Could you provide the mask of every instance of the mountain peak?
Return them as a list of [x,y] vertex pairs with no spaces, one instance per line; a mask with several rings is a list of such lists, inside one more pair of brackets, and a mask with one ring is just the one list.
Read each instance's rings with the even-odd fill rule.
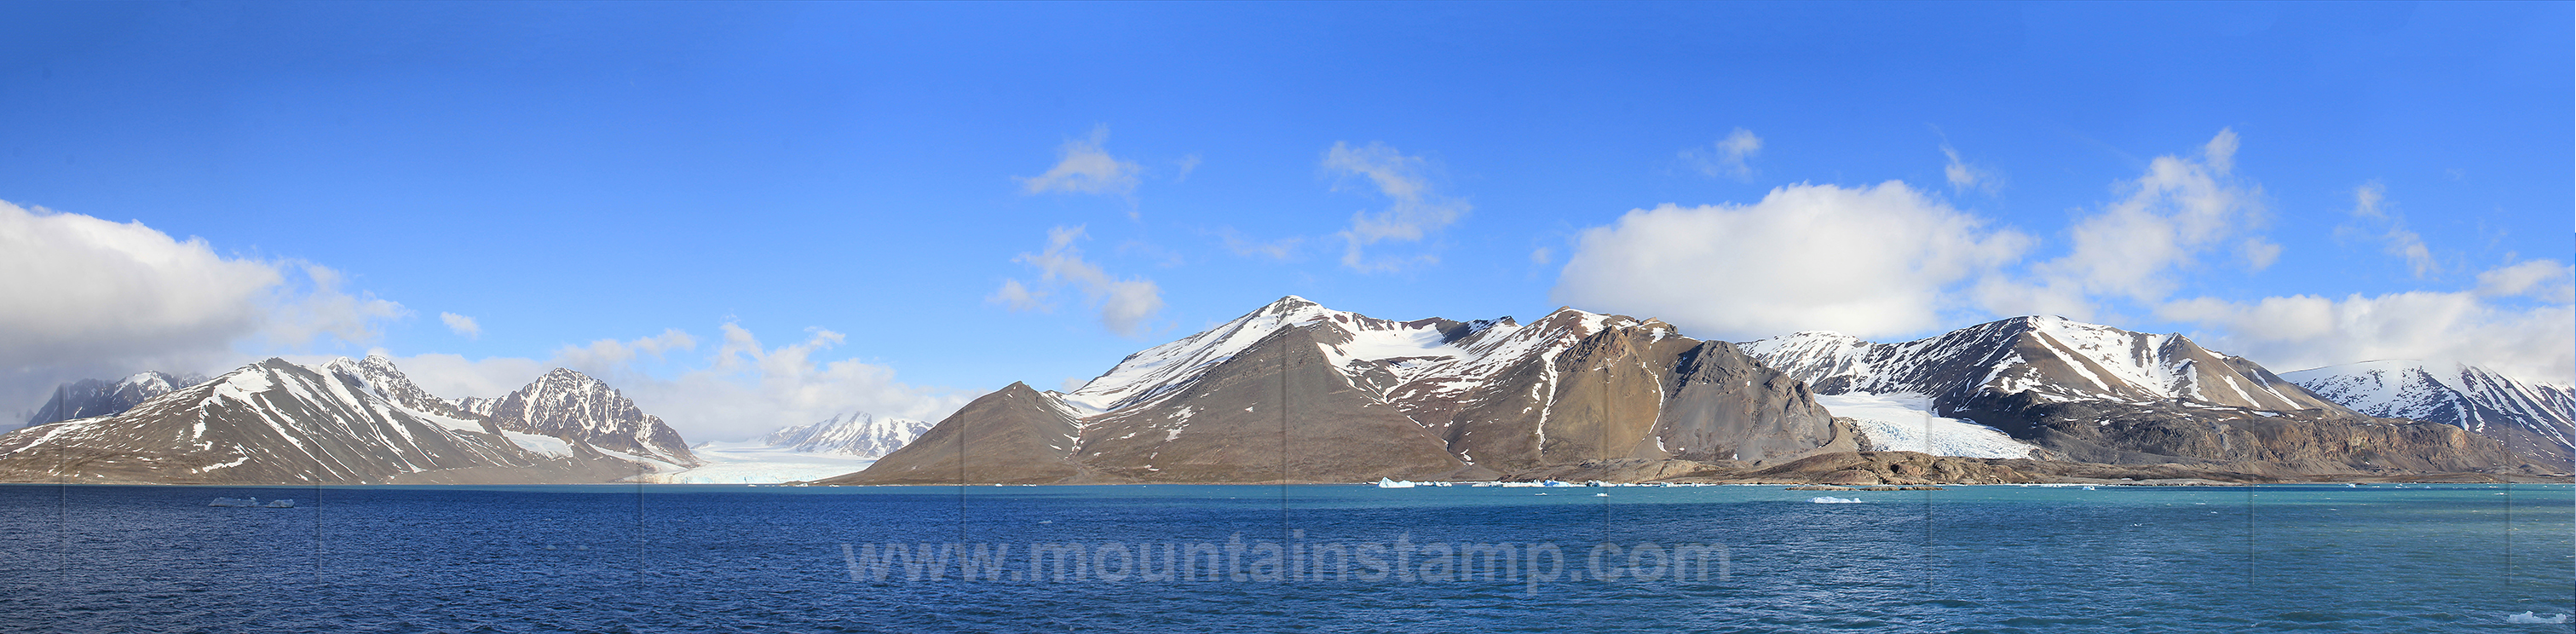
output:
[[1323,308],[1320,304],[1296,295],[1286,295],[1265,305],[1262,309],[1255,311],[1256,313],[1283,314],[1291,313],[1310,308]]

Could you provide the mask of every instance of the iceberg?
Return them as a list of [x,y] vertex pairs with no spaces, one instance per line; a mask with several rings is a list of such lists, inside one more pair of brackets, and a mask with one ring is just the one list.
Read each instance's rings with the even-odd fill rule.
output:
[[1408,481],[1397,481],[1382,477],[1376,484],[1377,488],[1387,489],[1400,488],[1412,488],[1418,485],[1416,483]]
[[1822,496],[1809,499],[1810,503],[1830,504],[1862,503],[1863,500],[1855,498],[1842,498],[1827,496]]
[[2569,614],[2554,614],[2547,616],[2541,616],[2532,611],[2526,611],[2521,613],[2508,615],[2505,619],[2505,623],[2518,624],[2569,624]]

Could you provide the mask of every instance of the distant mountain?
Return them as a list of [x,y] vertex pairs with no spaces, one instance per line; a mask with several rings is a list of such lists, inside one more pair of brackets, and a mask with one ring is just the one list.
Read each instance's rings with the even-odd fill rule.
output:
[[761,444],[783,450],[799,452],[841,455],[864,459],[880,458],[910,442],[932,426],[929,422],[898,418],[880,418],[864,412],[852,412],[811,424],[784,428],[758,439]]
[[1562,309],[1525,326],[1509,318],[1471,322],[1433,319],[1399,322],[1331,309],[1289,296],[1214,328],[1131,355],[1073,393],[1041,392],[1018,383],[978,399],[862,472],[826,483],[1363,481],[1381,478],[1481,477],[1558,465],[1626,459],[1777,463],[1831,448],[1856,449],[1851,427],[1833,420],[1797,380],[1755,363],[1729,343],[1691,340],[1661,321]]
[[2019,317],[1972,326],[1934,337],[1902,343],[1872,343],[1832,332],[1804,332],[1741,344],[1753,357],[1809,384],[1818,393],[1924,396],[1932,413],[1988,425],[2054,453],[2047,457],[2113,464],[2218,463],[2274,473],[2332,473],[2381,470],[2458,471],[2507,467],[2523,462],[2498,443],[2450,427],[2363,415],[2322,397],[2247,360],[2206,350],[2183,336],[2139,333],[2055,317]]
[[2321,396],[2364,414],[2454,425],[2496,439],[2519,451],[2556,458],[2562,467],[2576,454],[2576,388],[2518,380],[2468,364],[2391,360],[2333,366],[2293,372],[2282,375]]
[[634,458],[656,461],[683,468],[700,464],[679,434],[657,417],[644,413],[632,400],[600,380],[572,370],[557,367],[519,390],[497,399],[466,399],[455,404],[456,410],[486,416],[498,430],[581,441],[597,448]]
[[150,398],[207,381],[206,377],[194,375],[176,375],[160,372],[144,372],[113,381],[87,379],[63,385],[26,422],[27,426],[122,413]]
[[363,362],[342,358],[322,366],[304,366],[273,358],[240,368],[206,382],[151,398],[120,414],[30,427],[0,437],[0,481],[202,484],[604,482],[635,473],[638,466],[578,443],[498,433],[487,423],[420,391],[386,359],[373,357]]

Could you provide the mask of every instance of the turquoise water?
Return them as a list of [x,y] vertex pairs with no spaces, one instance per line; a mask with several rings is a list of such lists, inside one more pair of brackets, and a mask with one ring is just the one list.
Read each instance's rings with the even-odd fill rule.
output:
[[[2513,613],[2566,614],[2576,602],[2576,492],[2566,485],[2193,488],[1956,487],[1938,492],[1812,492],[1763,487],[1549,489],[1202,486],[788,488],[721,486],[453,487],[129,487],[0,485],[0,630],[53,632],[1086,631],[1552,632],[1556,631],[2413,632],[2571,631],[2572,625],[2507,623]],[[208,508],[208,499],[293,497],[297,509]],[[1818,495],[1860,499],[1860,504],[1812,504]]]

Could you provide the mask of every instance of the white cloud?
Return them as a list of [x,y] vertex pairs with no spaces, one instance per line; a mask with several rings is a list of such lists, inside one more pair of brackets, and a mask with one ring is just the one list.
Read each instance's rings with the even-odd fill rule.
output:
[[1177,170],[1172,182],[1176,184],[1186,181],[1189,175],[1203,162],[1200,155],[1194,153],[1185,156],[1179,160]]
[[2070,229],[2071,249],[2066,255],[2034,265],[2032,280],[1988,285],[1980,289],[1981,300],[1992,312],[2021,315],[2036,310],[2090,319],[2101,299],[2116,298],[2152,305],[2173,293],[2180,286],[2179,274],[2198,267],[2202,254],[2232,242],[2250,270],[2265,268],[2279,256],[2279,246],[2257,237],[2236,240],[2237,236],[2261,225],[2267,218],[2260,202],[2261,188],[2235,179],[2229,172],[2238,141],[2232,130],[2223,130],[2207,144],[2198,160],[2170,155],[2155,158],[2141,177],[2123,184],[2127,196],[2082,219]]
[[1942,143],[1940,148],[1947,160],[1944,169],[1945,178],[1954,190],[1962,191],[1974,189],[1993,193],[2001,188],[2000,178],[1991,169],[1967,163],[1962,158],[1960,153],[1948,143]]
[[1583,231],[1552,293],[1555,301],[1584,308],[1664,318],[1696,336],[1740,340],[1814,329],[1831,329],[1863,337],[1913,332],[1942,325],[1941,312],[1962,307],[1950,291],[1993,275],[2031,244],[2020,232],[1991,229],[1983,219],[1954,209],[1896,181],[1872,187],[1846,188],[1830,185],[1799,185],[1775,189],[1756,204],[1689,207],[1670,205],[1629,212],[1612,225]]
[[730,323],[722,325],[725,341],[708,368],[685,373],[670,381],[644,381],[632,394],[640,405],[662,417],[692,441],[749,438],[789,424],[807,424],[851,411],[935,421],[971,400],[977,393],[914,386],[898,381],[892,368],[851,359],[817,363],[812,357],[845,342],[847,337],[827,329],[809,328],[806,340],[766,349],[749,330]]
[[851,411],[935,421],[979,395],[975,392],[909,385],[898,380],[892,368],[856,360],[816,361],[816,355],[847,342],[845,335],[814,327],[801,342],[766,348],[752,332],[734,323],[720,325],[724,343],[692,367],[666,377],[643,369],[644,359],[697,348],[695,338],[675,328],[657,335],[624,341],[605,339],[578,346],[566,345],[547,361],[504,356],[470,361],[452,353],[394,357],[396,365],[424,389],[439,397],[496,397],[520,389],[552,367],[566,367],[597,377],[637,402],[644,411],[662,418],[690,442],[746,440],[788,425],[808,424]]
[[[2440,272],[2440,267],[2419,235],[2407,228],[2402,217],[2385,207],[2394,207],[2385,198],[2385,187],[2376,181],[2355,188],[2355,208],[2350,214],[2356,218],[2370,221],[2383,225],[2386,229],[2377,239],[2384,243],[2384,252],[2406,259],[2415,278],[2420,279]],[[2338,234],[2357,233],[2357,228],[2347,226],[2338,228]]]
[[2489,297],[2514,297],[2530,295],[2558,303],[2576,302],[2576,286],[2571,286],[2571,280],[2576,280],[2576,268],[2549,259],[2530,261],[2489,270],[2478,275],[2478,295]]
[[[1089,302],[1100,309],[1101,324],[1122,336],[1134,336],[1164,305],[1156,283],[1141,277],[1120,278],[1110,274],[1096,264],[1085,260],[1075,243],[1086,237],[1083,226],[1051,228],[1047,248],[1039,253],[1024,253],[1013,260],[1036,267],[1040,271],[1039,286],[1046,288],[1070,285],[1084,294]],[[1052,310],[1042,301],[1048,291],[1032,289],[1016,279],[1008,279],[987,301],[1004,304],[1015,310]]]
[[1543,246],[1535,248],[1530,254],[1529,258],[1532,264],[1538,266],[1544,266],[1553,263],[1554,259],[1554,253],[1552,248]]
[[1429,233],[1445,228],[1469,212],[1471,205],[1436,193],[1422,172],[1426,161],[1419,156],[1405,156],[1393,148],[1374,142],[1362,148],[1338,141],[1328,151],[1321,165],[1327,170],[1345,176],[1363,176],[1392,203],[1387,209],[1374,213],[1363,211],[1355,213],[1348,228],[1336,234],[1346,242],[1343,265],[1364,272],[1397,270],[1412,262],[1436,263],[1436,258],[1425,254],[1408,259],[1370,258],[1363,254],[1363,248],[1384,241],[1419,242]]
[[1068,140],[1059,149],[1059,161],[1046,172],[1036,177],[1016,178],[1028,194],[1055,192],[1132,196],[1139,183],[1142,169],[1137,163],[1116,159],[1102,148],[1110,131],[1105,124],[1095,127],[1086,139]]
[[117,223],[83,215],[0,203],[0,334],[0,404],[12,411],[35,408],[56,383],[73,379],[113,377],[147,370],[206,371],[224,368],[239,358],[232,348],[263,334],[269,344],[300,348],[325,337],[349,344],[365,344],[379,337],[378,323],[407,314],[399,304],[364,293],[343,292],[341,274],[317,264],[224,257],[203,239],[178,240],[138,222]]
[[472,317],[449,312],[443,312],[439,314],[441,320],[453,333],[472,339],[479,339],[481,330],[478,322]]
[[1758,154],[1763,145],[1762,140],[1748,130],[1739,127],[1710,147],[1693,148],[1680,151],[1677,156],[1705,175],[1713,177],[1726,177],[1749,181],[1754,173],[1748,161]]
[[1050,308],[1043,301],[1043,292],[1030,289],[1017,279],[1006,279],[994,294],[987,297],[987,303],[1001,304],[1013,311],[1046,310]]
[[2475,364],[2514,376],[2560,384],[2576,383],[2576,313],[2566,303],[2520,308],[2485,301],[2477,293],[2420,291],[2372,296],[2351,295],[2339,300],[2311,295],[2265,298],[2251,303],[2198,298],[2170,303],[2157,311],[2163,319],[2197,324],[2215,330],[2197,337],[2208,347],[2253,359],[2273,369],[2283,371],[2382,359],[2411,359]]
[[[469,360],[460,355],[443,353],[397,356],[386,350],[376,349],[368,353],[386,356],[394,360],[397,367],[418,386],[436,396],[449,399],[468,397],[498,397],[522,388],[551,368],[562,364],[517,357],[490,357],[478,360]],[[313,362],[306,359],[289,359],[301,363]]]
[[600,339],[585,345],[564,345],[555,352],[553,360],[575,370],[625,368],[646,354],[657,359],[665,358],[667,352],[693,350],[698,346],[695,338],[683,331],[671,327],[658,335],[626,341],[611,339]]
[[1305,237],[1295,236],[1265,241],[1249,238],[1233,228],[1229,227],[1220,230],[1218,234],[1223,246],[1234,255],[1248,257],[1261,257],[1269,259],[1285,261],[1292,257],[1297,249],[1304,241]]

